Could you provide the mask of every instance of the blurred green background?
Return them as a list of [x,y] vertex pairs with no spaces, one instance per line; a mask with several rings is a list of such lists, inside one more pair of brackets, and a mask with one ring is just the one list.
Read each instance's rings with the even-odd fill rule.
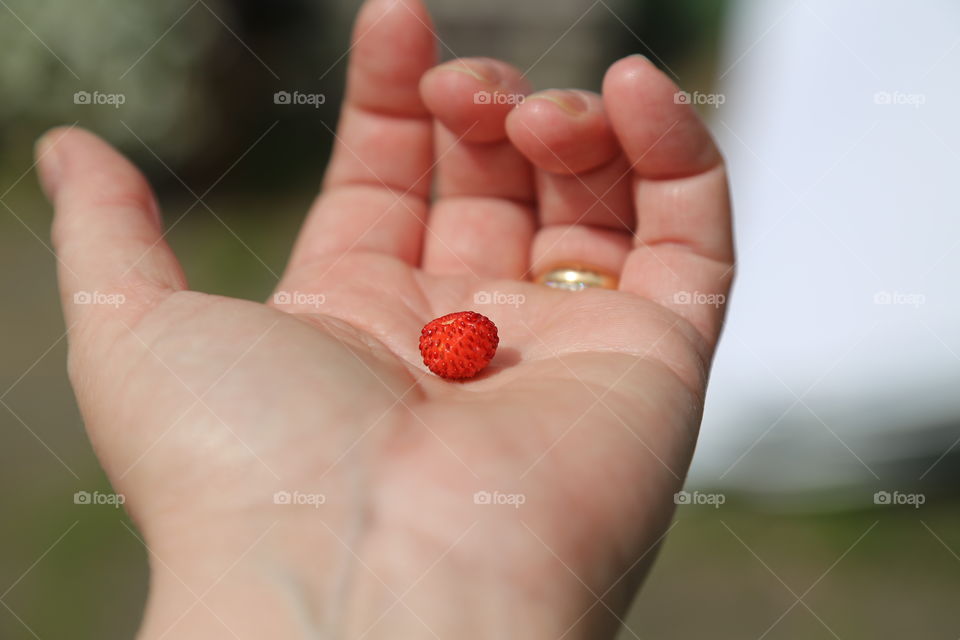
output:
[[[0,4],[0,236],[3,348],[0,363],[0,515],[0,638],[132,638],[146,596],[146,553],[120,509],[74,504],[75,491],[110,491],[84,434],[65,374],[65,341],[48,238],[50,215],[32,172],[32,142],[51,125],[77,123],[99,133],[124,150],[142,167],[158,190],[170,231],[168,238],[184,264],[194,289],[252,299],[266,299],[282,270],[300,220],[315,193],[329,149],[342,88],[350,22],[359,3],[229,0],[147,2],[124,0],[3,0]],[[807,500],[802,508],[776,510],[726,489],[724,505],[682,505],[659,559],[629,618],[623,638],[869,639],[880,637],[960,638],[960,614],[955,606],[960,582],[960,516],[952,500],[930,500],[920,513],[909,506],[837,511]],[[527,71],[535,86],[580,86],[597,90],[604,67],[620,56],[642,52],[677,76],[684,89],[710,91],[727,3],[705,0],[588,3],[556,0],[550,3],[464,2],[433,2],[444,57],[478,55],[501,56]],[[327,102],[318,109],[273,104],[273,94],[282,90],[325,94]],[[124,94],[123,106],[76,104],[75,93]]]

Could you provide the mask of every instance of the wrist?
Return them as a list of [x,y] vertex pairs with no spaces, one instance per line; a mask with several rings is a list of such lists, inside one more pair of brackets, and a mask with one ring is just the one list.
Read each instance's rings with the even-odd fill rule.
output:
[[350,526],[332,527],[296,519],[262,520],[257,527],[245,526],[211,535],[197,530],[173,543],[151,544],[151,587],[147,611],[138,640],[169,638],[205,640],[272,637],[281,640],[321,637],[335,639],[398,640],[433,637],[484,640],[488,638],[565,639],[614,637],[617,620],[606,606],[621,610],[630,594],[621,589],[598,603],[601,590],[580,582],[570,571],[582,572],[561,562],[540,543],[536,548],[521,543],[499,523],[477,521],[457,536],[438,536],[420,531],[372,528],[352,532]]
[[272,559],[274,554],[269,539],[277,528],[276,522],[263,521],[259,531],[245,524],[229,530],[208,530],[202,523],[183,527],[173,536],[152,531],[147,537],[150,569],[149,596],[138,640],[178,639],[183,640],[255,638],[271,637],[280,640],[294,640],[316,637],[318,617],[311,611],[294,574]]

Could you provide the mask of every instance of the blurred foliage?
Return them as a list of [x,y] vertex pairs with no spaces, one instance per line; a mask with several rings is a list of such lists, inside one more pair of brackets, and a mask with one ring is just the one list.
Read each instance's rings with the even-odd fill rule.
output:
[[[6,54],[0,60],[0,81],[5,89],[0,114],[4,127],[22,127],[26,123],[71,122],[81,117],[87,125],[112,139],[129,142],[134,138],[124,123],[160,152],[177,154],[190,152],[195,145],[203,144],[211,115],[205,107],[211,87],[205,85],[197,63],[208,55],[217,41],[215,32],[197,20],[182,19],[193,0],[170,0],[154,3],[102,0],[82,2],[38,2],[34,0],[6,0],[10,11],[0,22],[0,37]],[[107,105],[82,109],[73,100],[77,91],[123,94],[127,100],[119,110]],[[176,128],[185,135],[168,135]],[[216,8],[219,0],[208,0]]]
[[[343,54],[349,47],[349,29],[342,21],[350,12],[311,0],[169,0],[155,3],[120,0],[7,0],[0,10],[0,38],[6,53],[0,61],[0,86],[5,90],[0,105],[0,132],[14,144],[26,144],[50,126],[75,123],[96,131],[127,152],[161,190],[182,189],[181,180],[198,193],[222,176],[224,168],[248,151],[266,131],[261,150],[228,176],[228,188],[242,190],[284,185],[318,174],[331,145],[328,127],[334,128],[344,80]],[[685,0],[681,2],[611,0],[608,15],[600,5],[591,8],[613,36],[596,42],[603,55],[583,56],[595,69],[569,69],[576,77],[602,77],[603,65],[623,55],[641,51],[671,73],[703,79],[714,57],[725,0]],[[275,91],[323,93],[327,101],[319,108],[274,105]],[[495,25],[480,25],[488,55],[511,42],[505,16]],[[448,18],[458,12],[455,6],[438,7],[438,28],[458,29],[466,38],[471,27]],[[76,92],[123,97],[123,105],[74,103]],[[532,60],[540,58],[540,46],[533,43]]]
[[[47,0],[8,0],[0,10],[0,37],[5,54],[0,61],[0,85],[4,90],[0,108],[0,129],[13,144],[34,138],[51,126],[75,123],[94,130],[130,154],[161,189],[182,179],[196,189],[198,183],[211,183],[279,119],[288,125],[273,131],[265,144],[279,155],[294,159],[312,154],[325,155],[329,133],[321,122],[336,111],[342,74],[333,69],[323,84],[318,80],[329,62],[346,49],[347,34],[325,21],[325,5],[307,0],[284,0],[268,3],[233,0],[168,0],[164,2],[131,2],[123,0]],[[235,188],[299,177],[297,163],[256,162],[256,157],[235,176]],[[328,93],[326,104],[319,109],[286,107],[274,104],[273,95],[278,90]],[[103,96],[121,96],[122,104],[76,104],[77,92]]]
[[960,587],[960,559],[952,549],[960,549],[960,504],[954,501],[931,502],[919,510],[911,508],[876,508],[839,512],[773,513],[760,510],[731,496],[731,501],[717,509],[707,506],[681,506],[662,552],[627,621],[636,634],[621,632],[620,640],[637,637],[670,639],[709,638],[764,638],[768,640],[870,640],[876,638],[955,638],[960,628],[960,611],[952,604]]

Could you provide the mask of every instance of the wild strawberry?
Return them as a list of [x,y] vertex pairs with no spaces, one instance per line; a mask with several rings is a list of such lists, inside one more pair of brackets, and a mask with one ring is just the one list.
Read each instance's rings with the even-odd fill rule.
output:
[[463,311],[449,314],[433,320],[425,325],[422,330],[419,344],[424,363],[430,370],[439,376],[449,379],[464,379],[473,377],[488,365],[495,355],[499,340],[496,325],[484,315],[470,311]]

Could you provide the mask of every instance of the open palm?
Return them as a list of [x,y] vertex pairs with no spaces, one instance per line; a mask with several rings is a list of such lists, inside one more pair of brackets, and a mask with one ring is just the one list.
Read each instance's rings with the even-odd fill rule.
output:
[[[317,626],[351,637],[420,637],[428,629],[440,637],[467,637],[438,611],[437,597],[453,577],[470,581],[467,598],[504,588],[545,593],[500,603],[506,625],[514,608],[539,621],[541,637],[557,637],[574,628],[594,629],[620,614],[667,523],[695,443],[706,379],[732,271],[728,200],[722,160],[692,109],[674,99],[677,87],[646,60],[632,56],[611,66],[602,93],[549,91],[531,95],[520,72],[494,59],[457,60],[436,68],[430,18],[418,0],[374,0],[366,4],[356,25],[346,99],[324,188],[305,224],[283,279],[267,305],[190,292],[166,242],[153,198],[140,173],[104,143],[80,129],[55,130],[38,148],[43,180],[57,207],[54,232],[70,340],[71,376],[96,452],[155,554],[155,584],[184,586],[180,606],[152,604],[142,636],[202,637],[258,637],[256,620],[234,626],[216,601],[198,606],[194,598],[256,547],[294,567],[307,547],[329,550],[303,580],[318,594],[340,593],[342,607],[321,596]],[[479,310],[497,323],[502,345],[491,366],[475,380],[454,384],[435,377],[419,362],[418,331],[433,317],[460,310]],[[621,275],[619,290],[559,291],[531,283],[529,276],[557,262],[586,262]],[[185,548],[202,551],[216,569],[199,568]],[[393,556],[399,552],[415,559],[402,568]]]

